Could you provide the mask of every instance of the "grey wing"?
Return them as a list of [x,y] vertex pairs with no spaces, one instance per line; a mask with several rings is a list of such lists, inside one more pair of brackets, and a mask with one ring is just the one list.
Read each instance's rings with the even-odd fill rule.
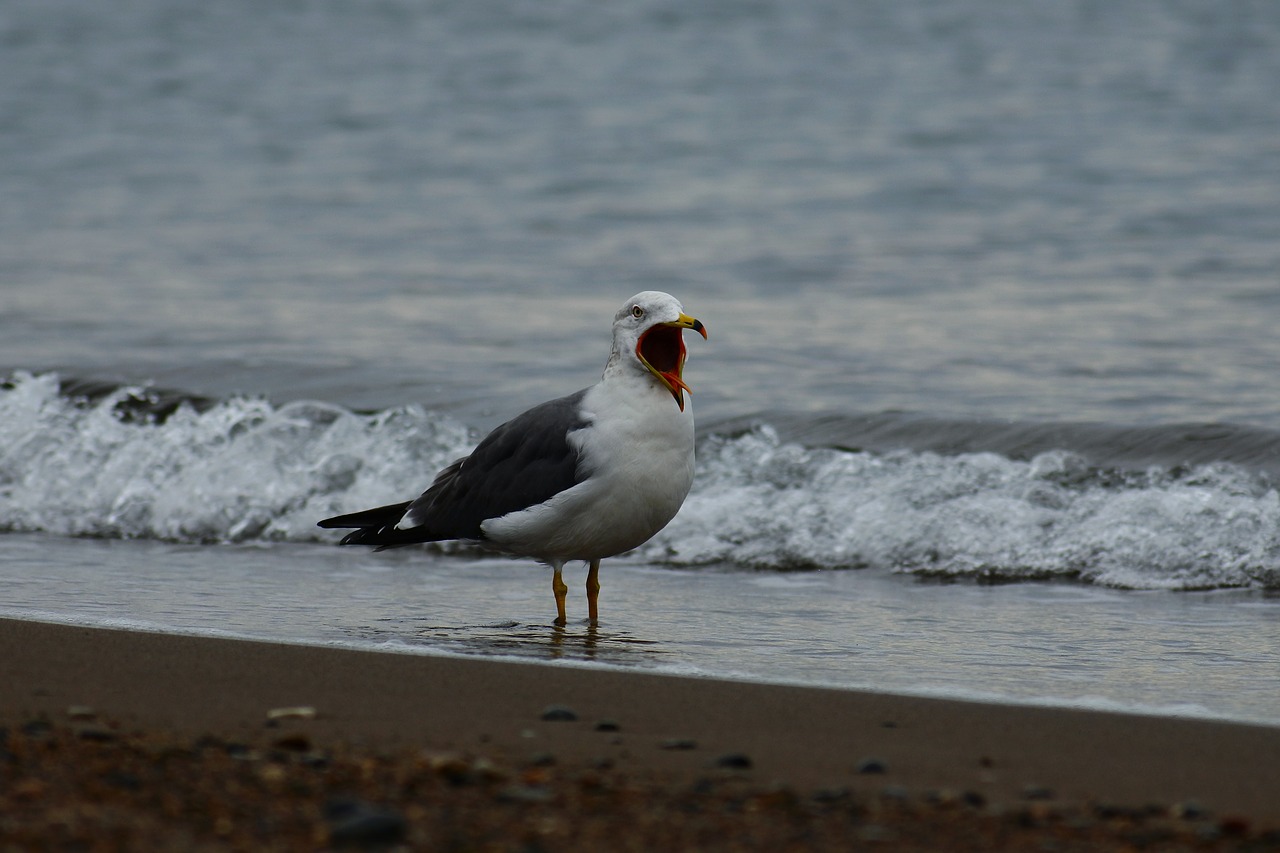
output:
[[397,533],[414,536],[412,541],[434,541],[442,539],[483,539],[482,522],[540,504],[581,481],[587,476],[569,434],[590,424],[580,408],[585,390],[535,407],[494,429],[469,456],[454,463],[441,472],[428,490],[409,505]]

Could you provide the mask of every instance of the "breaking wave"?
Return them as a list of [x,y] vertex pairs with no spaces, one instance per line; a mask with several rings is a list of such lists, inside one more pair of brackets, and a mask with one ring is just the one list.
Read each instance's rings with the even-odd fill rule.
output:
[[1124,588],[1204,589],[1240,586],[1280,587],[1280,497],[1267,477],[1228,463],[1211,463],[1187,469],[1153,467],[1142,471],[1098,470],[1076,453],[1060,450],[1043,452],[1024,462],[985,452],[950,456],[906,450],[878,453],[817,449],[781,442],[772,427],[761,427],[737,437],[713,436],[702,444],[698,483],[678,517],[643,551],[648,557],[683,566],[729,563],[765,569],[823,569],[871,567],[938,577],[1007,581],[1025,579],[1071,579]]
[[87,397],[64,395],[57,376],[17,374],[0,393],[0,525],[11,531],[41,531],[63,535],[210,542],[321,539],[315,521],[333,513],[389,501],[421,490],[433,471],[466,452],[473,440],[463,423],[410,406],[365,415],[320,402],[295,402],[276,407],[264,399],[241,397],[220,401],[171,402],[169,394],[127,386]]
[[[1041,450],[1023,460],[988,451],[947,454],[926,449],[848,450],[785,441],[773,426],[764,424],[707,435],[700,441],[698,477],[682,512],[637,555],[672,567],[731,566],[768,570],[871,568],[934,577],[998,581],[1064,579],[1137,589],[1280,588],[1280,499],[1269,471],[1225,461],[1104,468],[1071,446],[1069,429],[1054,432],[1066,448]],[[138,387],[113,388],[64,382],[56,376],[18,373],[0,388],[0,529],[110,538],[152,538],[193,542],[330,541],[333,535],[314,527],[319,518],[417,495],[439,468],[467,452],[477,438],[463,422],[414,405],[365,414],[312,400],[278,405],[249,396],[213,401]]]

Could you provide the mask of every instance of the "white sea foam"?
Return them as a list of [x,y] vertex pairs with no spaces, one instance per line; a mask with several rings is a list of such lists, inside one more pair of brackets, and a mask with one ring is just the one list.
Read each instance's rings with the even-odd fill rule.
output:
[[[639,552],[647,560],[673,566],[726,565],[771,570],[861,568],[994,580],[1069,578],[1115,587],[1187,589],[1244,586],[1280,587],[1280,497],[1264,475],[1228,464],[1124,473],[1090,469],[1080,457],[1064,451],[1047,452],[1023,462],[988,453],[947,456],[925,452],[861,453],[783,443],[768,426],[741,435],[709,437],[699,447],[699,472],[692,494],[673,523]],[[333,535],[314,527],[320,517],[417,496],[438,469],[467,452],[475,438],[460,421],[414,406],[364,415],[318,401],[273,405],[256,398],[230,398],[202,410],[184,405],[162,420],[120,417],[120,404],[138,389],[122,389],[90,405],[62,396],[56,376],[19,374],[0,393],[0,521],[6,529],[72,535],[202,542],[329,541]]]
[[1239,467],[1218,463],[1183,472],[1155,469],[1127,475],[1090,471],[1077,455],[1054,450],[1023,463],[992,454],[941,455],[906,451],[872,455],[783,444],[768,427],[734,438],[714,437],[701,447],[698,481],[681,514],[641,552],[651,560],[683,566],[725,563],[767,569],[868,567],[995,580],[1068,576],[1113,587],[1178,589],[1280,585],[1280,497],[1264,478]]
[[396,500],[420,491],[436,470],[467,451],[472,440],[462,423],[411,406],[363,416],[322,402],[298,402],[276,407],[259,398],[232,398],[201,412],[184,405],[161,423],[127,421],[117,416],[116,405],[134,391],[125,388],[88,407],[59,396],[57,377],[20,375],[0,395],[0,517],[7,529],[122,538],[157,538],[184,541],[306,540],[321,538],[314,523],[327,515]]

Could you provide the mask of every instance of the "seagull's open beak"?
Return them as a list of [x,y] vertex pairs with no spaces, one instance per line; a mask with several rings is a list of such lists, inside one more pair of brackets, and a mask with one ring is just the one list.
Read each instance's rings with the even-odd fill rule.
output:
[[637,357],[671,392],[680,410],[684,410],[683,392],[693,393],[681,378],[686,355],[686,350],[682,336],[683,329],[690,328],[707,338],[706,328],[697,319],[681,313],[676,321],[654,325],[640,337],[636,349]]

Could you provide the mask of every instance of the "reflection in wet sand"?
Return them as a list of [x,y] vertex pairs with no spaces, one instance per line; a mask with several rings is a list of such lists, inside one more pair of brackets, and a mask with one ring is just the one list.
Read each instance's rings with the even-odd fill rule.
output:
[[369,627],[352,631],[353,639],[369,642],[393,641],[400,644],[471,655],[514,657],[540,661],[564,660],[635,666],[658,662],[667,654],[656,641],[643,639],[624,631],[612,631],[596,625],[566,626],[527,624],[512,621],[467,625],[430,625],[411,627],[408,631],[400,620],[390,620],[386,628]]

